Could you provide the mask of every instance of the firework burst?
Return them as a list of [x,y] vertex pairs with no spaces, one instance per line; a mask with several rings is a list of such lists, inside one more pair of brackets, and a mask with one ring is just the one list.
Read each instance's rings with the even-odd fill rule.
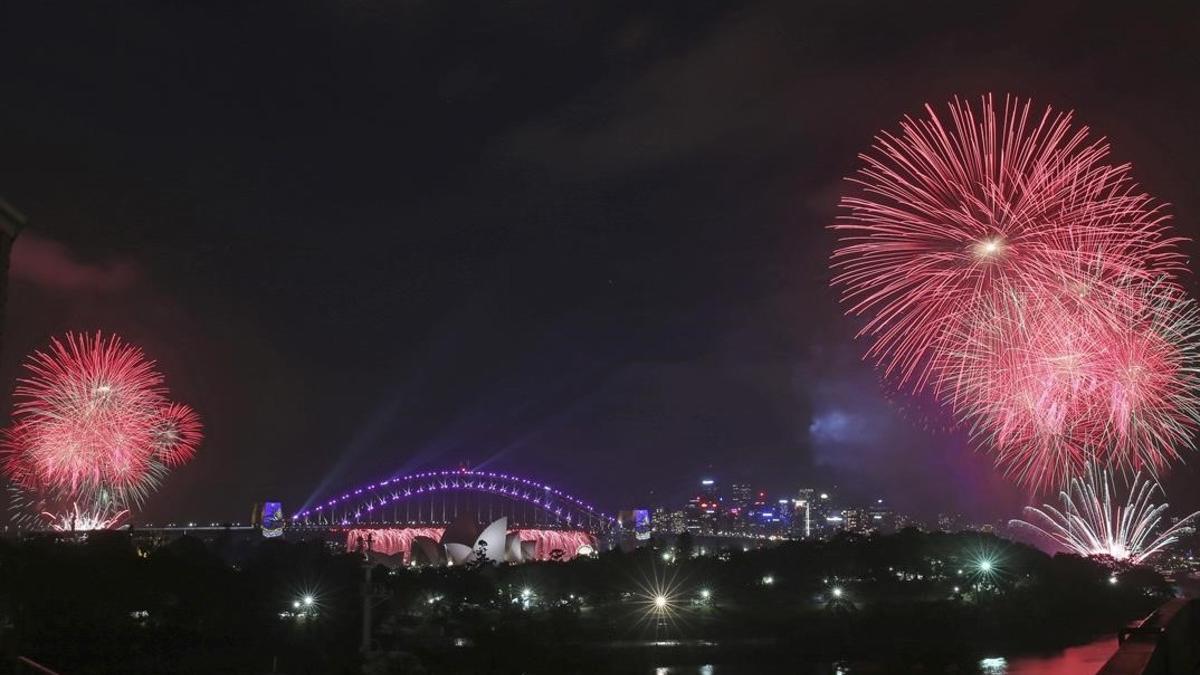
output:
[[191,408],[170,402],[161,375],[139,349],[114,336],[96,335],[71,334],[52,341],[50,350],[34,352],[25,364],[26,374],[17,383],[12,426],[6,430],[2,448],[5,472],[15,487],[14,505],[28,518],[31,509],[57,525],[72,523],[112,524],[153,491],[168,469],[189,461],[202,437],[200,421]]
[[1200,326],[1195,306],[1174,279],[1185,267],[1178,240],[1169,234],[1161,208],[1133,184],[1128,165],[1107,165],[1108,145],[1072,123],[1071,115],[1049,110],[1033,115],[1030,104],[1007,98],[999,111],[988,96],[977,109],[956,99],[945,122],[927,105],[927,119],[906,118],[898,134],[882,134],[853,181],[858,190],[842,200],[843,214],[833,228],[842,236],[832,262],[848,313],[867,316],[860,335],[871,340],[867,353],[894,387],[932,392],[1008,474],[1032,489],[1061,486],[1091,462],[1133,473],[1144,469],[1156,474],[1188,447],[1200,422],[1197,376]]
[[999,465],[1025,485],[1065,485],[1070,476],[1081,474],[1088,463],[1097,462],[1132,473],[1143,470],[1156,474],[1170,461],[1179,458],[1178,448],[1193,447],[1193,432],[1200,421],[1198,330],[1200,322],[1195,304],[1173,285],[1159,283],[1114,288],[1109,300],[1101,304],[1038,294],[1008,297],[996,303],[980,303],[969,332],[954,336],[954,347],[946,347],[937,377],[937,388],[980,446],[991,449]]
[[996,293],[1003,295],[1012,282],[1056,289],[1130,278],[1152,279],[1176,274],[1184,268],[1183,257],[1166,231],[1163,214],[1150,197],[1137,191],[1129,176],[1129,167],[1103,164],[1110,148],[1103,141],[1089,140],[1087,127],[1073,128],[1071,115],[1047,110],[1033,115],[1030,104],[1007,98],[1002,111],[995,110],[990,96],[984,98],[979,112],[958,99],[949,106],[949,126],[927,105],[928,119],[905,118],[899,134],[880,134],[871,153],[860,155],[865,165],[852,180],[860,191],[842,199],[843,214],[833,228],[842,236],[832,261],[849,313],[869,315],[861,334],[874,340],[867,355],[877,361],[887,375],[918,389],[926,384],[936,357],[935,347],[969,310],[969,299]]
[[1161,489],[1157,483],[1143,479],[1139,473],[1132,478],[1124,502],[1118,502],[1119,494],[1108,471],[1090,466],[1081,478],[1072,479],[1068,488],[1059,493],[1060,506],[1025,507],[1026,520],[1011,520],[1010,526],[1029,530],[1050,540],[1057,545],[1081,556],[1110,558],[1118,562],[1142,563],[1176,541],[1183,532],[1200,514],[1196,512],[1163,529],[1167,503],[1155,505],[1152,500]]

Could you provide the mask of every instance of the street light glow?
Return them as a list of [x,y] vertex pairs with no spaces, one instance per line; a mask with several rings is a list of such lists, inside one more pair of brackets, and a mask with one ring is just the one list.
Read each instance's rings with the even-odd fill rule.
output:
[[660,594],[654,597],[654,604],[657,610],[661,610],[665,609],[668,603],[668,600],[666,596]]

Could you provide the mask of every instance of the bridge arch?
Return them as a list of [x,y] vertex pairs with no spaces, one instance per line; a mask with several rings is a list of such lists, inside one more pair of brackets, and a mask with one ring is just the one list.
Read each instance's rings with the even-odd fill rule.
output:
[[479,522],[489,522],[500,517],[507,517],[511,525],[526,527],[578,529],[596,533],[607,531],[615,520],[586,502],[549,485],[530,479],[503,473],[458,469],[426,472],[395,476],[327,499],[292,516],[292,526],[329,527],[447,525],[464,515],[472,515]]

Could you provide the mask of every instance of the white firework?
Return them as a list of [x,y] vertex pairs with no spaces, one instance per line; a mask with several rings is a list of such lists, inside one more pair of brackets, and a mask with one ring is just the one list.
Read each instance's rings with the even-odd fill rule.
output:
[[1142,479],[1141,474],[1133,476],[1125,501],[1119,503],[1114,500],[1117,493],[1109,472],[1089,465],[1083,477],[1073,478],[1067,488],[1059,493],[1061,508],[1046,504],[1039,508],[1031,506],[1025,507],[1027,520],[1011,520],[1010,526],[1030,529],[1052,540],[1069,551],[1086,557],[1108,557],[1120,562],[1140,564],[1176,541],[1200,512],[1195,512],[1163,530],[1168,503],[1155,504],[1151,501],[1156,492],[1163,492],[1158,483]]

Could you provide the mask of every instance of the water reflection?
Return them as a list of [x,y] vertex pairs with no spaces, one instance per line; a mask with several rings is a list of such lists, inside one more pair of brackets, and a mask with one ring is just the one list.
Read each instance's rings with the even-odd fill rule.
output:
[[1117,650],[1117,641],[1115,636],[1107,636],[1088,644],[1069,648],[1055,654],[1029,657],[986,659],[992,661],[1000,661],[1000,669],[985,670],[983,662],[980,663],[980,673],[1000,675],[1092,675],[1098,671]]
[[[1014,657],[990,656],[979,660],[973,672],[983,675],[1094,675],[1116,651],[1117,643],[1115,636],[1107,636],[1088,644],[1069,648],[1058,652],[1040,655]],[[747,668],[747,664],[716,665],[706,664],[701,665],[654,667],[654,675],[735,675],[771,673],[796,672],[794,665],[785,670],[763,670],[758,666]],[[873,667],[869,664],[855,663],[853,668],[844,663],[811,664],[815,672],[849,675],[862,667],[863,672],[879,673],[878,666]]]

